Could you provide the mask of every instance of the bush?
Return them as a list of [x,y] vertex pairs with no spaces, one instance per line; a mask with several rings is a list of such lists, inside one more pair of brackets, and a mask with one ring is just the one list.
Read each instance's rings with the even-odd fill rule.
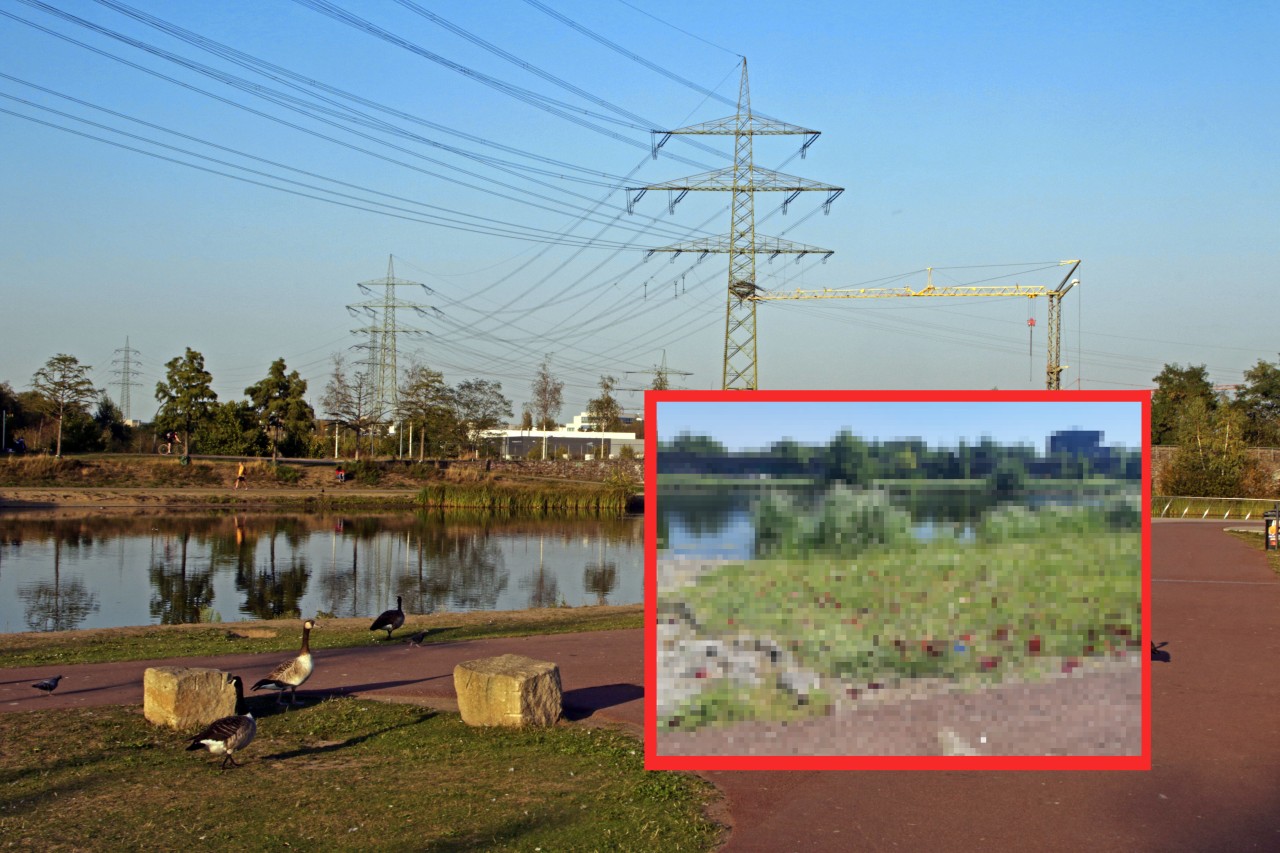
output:
[[362,460],[355,463],[348,473],[348,477],[362,484],[371,486],[376,485],[380,482],[383,473],[381,468],[376,463],[366,460]]
[[1023,506],[1007,506],[991,510],[983,516],[976,528],[976,537],[980,542],[995,543],[1012,540],[1029,539],[1068,535],[1084,535],[1105,530],[1136,531],[1141,529],[1141,507],[1138,497],[1112,498],[1099,506],[1048,506],[1035,511]]
[[858,554],[870,548],[907,546],[913,542],[909,513],[892,506],[882,493],[857,492],[842,483],[830,488],[812,509],[805,508],[784,492],[773,492],[761,499],[755,511],[756,553],[762,556],[806,556],[810,554],[822,554],[846,557]]

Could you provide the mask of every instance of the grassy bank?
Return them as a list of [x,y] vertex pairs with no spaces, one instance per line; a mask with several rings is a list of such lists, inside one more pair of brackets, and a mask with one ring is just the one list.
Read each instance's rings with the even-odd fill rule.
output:
[[[6,634],[0,653],[0,668],[174,658],[246,653],[296,651],[301,632],[298,618],[269,621],[121,628],[44,633]],[[429,631],[425,643],[557,633],[642,628],[643,605],[630,605],[419,615],[408,615],[404,627],[395,632],[390,642],[400,642],[418,631]],[[320,619],[310,643],[315,650],[369,645],[385,634],[370,634],[368,619]]]
[[795,664],[822,677],[824,690],[797,707],[797,696],[777,690],[762,696],[761,688],[728,681],[710,684],[663,722],[680,729],[735,720],[821,713],[832,691],[851,696],[914,678],[936,678],[981,685],[1014,675],[1032,678],[1071,670],[1087,658],[1137,651],[1141,644],[1141,535],[1096,528],[1087,532],[1031,530],[1038,535],[969,543],[942,541],[920,546],[869,549],[854,557],[783,557],[726,564],[701,575],[696,584],[664,594],[659,609],[684,606],[703,638],[721,637],[742,645],[784,649]]
[[239,757],[244,766],[220,772],[211,755],[184,751],[189,738],[148,724],[135,709],[116,707],[0,715],[0,781],[0,834],[10,846],[56,850],[212,849],[279,850],[287,847],[334,850],[606,850],[703,851],[715,848],[720,829],[704,817],[704,807],[715,793],[709,784],[688,775],[644,771],[641,744],[623,733],[575,726],[522,730],[469,728],[456,716],[414,707],[336,698],[283,714],[262,703],[257,738]]
[[33,456],[0,460],[0,487],[26,491],[9,495],[10,505],[52,505],[74,502],[79,495],[92,503],[121,503],[202,506],[272,505],[318,511],[337,508],[478,508],[516,512],[625,512],[628,500],[643,489],[637,464],[623,461],[534,463],[516,460],[496,463],[452,460],[441,465],[403,461],[362,461],[346,465],[346,481],[338,483],[331,463],[318,460],[274,462],[250,459],[245,465],[247,489],[232,490],[239,460],[192,459],[188,465],[173,457],[104,455],[61,458]]

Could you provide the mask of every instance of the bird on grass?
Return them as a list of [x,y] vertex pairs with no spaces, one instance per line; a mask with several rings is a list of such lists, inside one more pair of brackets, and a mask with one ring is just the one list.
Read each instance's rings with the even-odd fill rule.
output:
[[309,646],[309,634],[315,624],[311,619],[303,622],[302,646],[299,655],[275,668],[268,676],[260,680],[253,686],[253,690],[267,689],[279,691],[276,704],[283,704],[283,695],[286,690],[290,691],[289,705],[296,705],[296,689],[309,678],[313,670],[313,664]]
[[416,633],[407,638],[406,642],[411,645],[418,646],[422,645],[429,633],[427,630],[423,630]]
[[195,751],[203,748],[215,755],[223,755],[221,770],[225,770],[228,762],[235,766],[241,766],[234,758],[234,753],[246,747],[256,736],[256,722],[251,712],[248,711],[243,688],[243,682],[239,676],[232,676],[236,697],[235,714],[216,720],[192,739],[186,751]]
[[393,631],[401,627],[405,619],[405,615],[402,609],[402,596],[397,596],[397,608],[393,610],[387,610],[375,619],[371,626],[369,631],[382,630],[387,630],[387,639],[389,640]]
[[32,687],[45,693],[46,696],[50,695],[57,687],[63,675],[59,674],[50,678],[42,680],[31,685]]

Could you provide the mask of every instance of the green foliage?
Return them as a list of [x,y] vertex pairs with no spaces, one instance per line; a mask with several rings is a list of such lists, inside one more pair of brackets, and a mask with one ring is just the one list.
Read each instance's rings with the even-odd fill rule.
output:
[[713,456],[722,456],[727,453],[726,448],[716,440],[706,435],[693,435],[687,432],[682,432],[662,449],[674,452]]
[[501,394],[501,383],[489,380],[474,379],[460,382],[454,390],[454,399],[458,418],[466,427],[469,445],[478,452],[481,448],[483,433],[498,427],[504,419],[512,416],[511,403]]
[[882,493],[856,492],[841,483],[829,489],[813,508],[807,508],[784,492],[773,491],[761,499],[755,510],[756,553],[761,555],[802,557],[811,554],[852,556],[875,547],[908,547],[912,541],[909,514],[892,506]]
[[1176,437],[1178,449],[1162,473],[1163,490],[1166,494],[1207,497],[1243,497],[1261,486],[1255,485],[1262,481],[1257,461],[1250,458],[1244,436],[1247,425],[1246,414],[1231,406],[1211,407],[1199,398],[1193,398],[1180,411]]
[[281,357],[271,364],[266,378],[244,390],[249,398],[259,426],[268,436],[273,457],[280,453],[286,456],[298,456],[305,450],[309,433],[313,430],[315,414],[306,399],[307,383],[295,370],[286,374],[285,360]]
[[1207,411],[1213,411],[1217,406],[1217,400],[1205,365],[1181,367],[1176,364],[1165,364],[1162,370],[1154,379],[1157,387],[1152,395],[1151,414],[1151,443],[1155,445],[1176,443],[1181,416],[1187,406],[1194,400],[1202,403]]
[[192,438],[202,453],[236,456],[262,456],[267,450],[268,440],[261,428],[256,414],[250,404],[244,401],[232,401],[224,404],[211,403],[206,416],[195,429]]
[[616,432],[621,430],[621,406],[612,393],[616,386],[616,379],[608,374],[600,377],[600,396],[588,401],[587,411],[592,430],[599,432]]
[[1048,506],[1035,510],[1019,505],[1001,507],[987,512],[976,525],[975,534],[979,542],[996,543],[1066,536],[1084,536],[1112,532],[1139,532],[1141,523],[1141,505],[1137,497],[1125,498],[1115,497],[1098,506]]
[[367,460],[356,461],[348,472],[348,479],[369,486],[376,486],[382,478],[383,473],[382,469],[377,463]]
[[1280,365],[1272,364],[1260,359],[1254,367],[1244,373],[1245,382],[1230,405],[1243,413],[1247,420],[1245,428],[1245,440],[1251,446],[1280,447]]
[[90,365],[81,365],[75,357],[61,353],[52,357],[33,375],[31,386],[37,395],[42,410],[55,418],[58,422],[56,445],[56,454],[61,455],[64,419],[73,414],[85,414],[85,406],[100,394],[89,378]]
[[157,383],[155,396],[161,405],[155,421],[157,427],[162,431],[173,430],[182,434],[188,452],[194,451],[192,436],[196,429],[211,419],[215,413],[217,394],[211,389],[212,376],[205,368],[203,355],[188,347],[182,357],[172,359],[166,363],[166,380]]
[[556,428],[556,419],[562,407],[564,382],[553,377],[550,371],[550,357],[549,353],[540,366],[531,387],[532,397],[529,429],[536,425],[539,430],[550,430]]

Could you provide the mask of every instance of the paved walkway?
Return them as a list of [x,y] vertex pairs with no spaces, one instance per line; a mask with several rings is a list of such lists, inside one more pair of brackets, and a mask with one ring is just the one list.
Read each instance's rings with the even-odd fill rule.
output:
[[[1260,553],[1220,531],[1240,523],[1155,523],[1152,538],[1154,640],[1167,642],[1172,662],[1153,664],[1153,770],[1142,772],[706,772],[724,793],[731,832],[725,851],[892,850],[990,851],[1242,851],[1280,850],[1280,583]],[[452,643],[420,648],[394,644],[318,652],[316,673],[300,696],[332,691],[404,701],[451,702],[452,666],[463,659],[513,652],[559,662],[569,717],[638,724],[642,721],[643,635],[639,630]],[[140,703],[143,662],[65,667],[67,678],[54,697],[35,696],[28,683],[51,673],[50,668],[0,670],[0,711],[121,702]],[[285,654],[209,658],[199,661],[256,679]]]

